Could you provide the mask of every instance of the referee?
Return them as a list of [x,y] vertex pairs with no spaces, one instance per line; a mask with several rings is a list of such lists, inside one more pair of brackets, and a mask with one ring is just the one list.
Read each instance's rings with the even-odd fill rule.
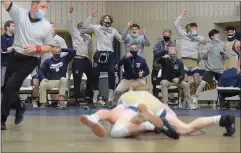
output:
[[1,111],[1,130],[6,130],[6,122],[9,115],[10,109],[11,104],[16,103],[15,124],[20,124],[23,119],[23,115],[25,111],[25,106],[21,102],[18,94],[21,86],[26,77],[32,72],[39,62],[39,58],[41,54],[54,51],[53,45],[52,28],[51,24],[44,17],[46,11],[48,7],[48,1],[40,0],[42,1],[32,1],[30,10],[19,7],[13,2],[9,0],[3,0],[1,3],[6,9],[9,14],[13,20],[15,24],[15,37],[13,45],[13,50],[11,53],[8,66],[6,72],[4,83]]

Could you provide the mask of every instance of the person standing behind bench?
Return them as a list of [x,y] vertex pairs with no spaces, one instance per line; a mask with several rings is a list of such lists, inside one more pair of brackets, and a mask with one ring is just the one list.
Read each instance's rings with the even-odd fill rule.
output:
[[39,61],[40,54],[55,51],[53,48],[53,44],[52,29],[51,24],[44,17],[46,11],[48,7],[48,1],[40,0],[42,1],[32,1],[30,11],[19,7],[14,3],[9,0],[5,0],[1,2],[6,9],[9,13],[15,24],[15,37],[14,42],[12,46],[13,50],[11,54],[5,76],[6,84],[3,90],[2,104],[1,109],[1,130],[6,130],[6,122],[9,115],[10,110],[10,106],[14,103],[16,103],[16,107],[15,124],[21,124],[25,110],[25,106],[21,102],[18,94],[21,86],[26,77],[32,72],[37,65]]

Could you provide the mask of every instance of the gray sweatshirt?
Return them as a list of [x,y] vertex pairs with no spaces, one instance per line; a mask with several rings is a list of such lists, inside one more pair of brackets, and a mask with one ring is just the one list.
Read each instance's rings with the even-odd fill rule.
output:
[[[56,34],[55,33],[54,40],[54,46],[57,48],[68,48],[66,43],[64,39],[58,35]],[[45,53],[41,55],[41,65],[42,65],[44,61],[52,57],[53,55],[53,53],[51,52],[47,53]],[[61,57],[63,57],[67,55],[69,53],[65,52],[61,52]]]
[[[212,40],[212,41],[205,45],[205,46],[201,55],[203,60],[204,60],[205,66],[208,72],[209,71],[210,71],[222,74],[221,73],[224,71],[224,63],[225,59],[229,58],[230,56],[230,55],[225,44],[226,43],[220,40],[219,41],[213,40]],[[220,52],[225,52],[226,56],[226,58],[223,56],[222,56]],[[209,48],[211,48],[211,51],[208,51]]]
[[191,34],[187,32],[181,27],[180,22],[180,21],[182,18],[183,17],[179,16],[174,23],[174,25],[181,38],[181,57],[183,57],[195,59],[199,60],[199,49],[200,45],[204,39],[205,38],[199,35],[194,36]]
[[134,41],[136,42],[139,49],[138,54],[140,56],[144,58],[144,46],[150,46],[150,41],[148,39],[145,35],[140,35],[128,34],[129,28],[128,28],[123,32],[122,37],[125,42],[125,45],[126,53],[129,53],[129,47],[133,42]]
[[117,30],[111,27],[107,27],[99,25],[93,25],[92,22],[92,18],[90,15],[84,25],[85,28],[92,30],[95,32],[97,40],[97,51],[109,51],[114,52],[113,45],[113,41],[115,37],[117,40],[121,40],[122,37],[121,36]]
[[91,36],[85,33],[84,34],[84,30],[81,31],[76,28],[72,23],[72,17],[70,13],[69,12],[67,22],[68,30],[71,36],[72,40],[73,47],[76,51],[76,55],[88,57],[88,51],[89,47],[90,49],[94,54],[93,43],[92,45],[92,40]]

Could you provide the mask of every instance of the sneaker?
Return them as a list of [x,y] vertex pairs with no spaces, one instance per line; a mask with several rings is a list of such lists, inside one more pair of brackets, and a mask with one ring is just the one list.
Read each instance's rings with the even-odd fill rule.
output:
[[62,109],[67,108],[67,101],[59,101],[58,106],[58,108]]
[[33,108],[37,108],[38,106],[38,104],[36,100],[34,98],[32,101],[32,106]]
[[162,120],[164,124],[161,128],[159,128],[155,127],[154,132],[157,134],[163,133],[167,136],[174,139],[178,139],[180,138],[180,134],[176,132],[177,131],[173,128],[171,126],[165,118],[162,118]]
[[96,136],[100,137],[104,137],[106,135],[106,131],[102,125],[95,119],[88,115],[82,115],[80,118],[80,122],[85,125],[89,127]]
[[157,116],[153,113],[149,111],[145,104],[139,104],[138,106],[138,110],[140,114],[145,119],[143,120],[148,121],[156,127],[161,128],[163,126],[163,122],[160,117]]
[[114,90],[113,89],[109,89],[108,100],[108,102],[110,102],[114,101],[115,96],[114,95]]
[[15,119],[15,123],[16,125],[21,123],[23,121],[24,117],[24,113],[26,109],[26,108],[25,104],[20,102],[20,104],[19,108],[16,109]]
[[94,90],[93,99],[93,103],[96,104],[98,100],[99,92],[99,90]]
[[226,115],[224,116],[223,114],[220,119],[219,125],[222,127],[225,127],[226,129],[226,133],[223,134],[223,136],[232,136],[235,132],[236,131],[235,126],[235,118],[234,116]]
[[187,109],[192,110],[196,110],[197,108],[197,103],[191,102],[189,102],[188,105]]

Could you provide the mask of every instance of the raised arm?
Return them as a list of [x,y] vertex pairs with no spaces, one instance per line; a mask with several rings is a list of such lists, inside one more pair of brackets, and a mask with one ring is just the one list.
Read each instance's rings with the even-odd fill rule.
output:
[[69,54],[64,57],[66,62],[68,63],[73,59],[76,54],[76,50],[67,48],[61,48],[61,52],[69,52],[67,53]]
[[8,9],[11,3],[11,1],[9,0],[5,0],[1,2],[5,9]]
[[180,21],[183,17],[185,15],[189,12],[188,11],[187,9],[184,9],[180,16],[179,15],[174,23],[174,25],[177,30],[177,31],[181,37],[184,37],[187,33],[181,26]]
[[127,37],[129,30],[133,23],[130,21],[128,23],[128,27],[126,28],[122,34],[122,38],[124,41],[128,41],[128,37]]
[[78,33],[78,29],[72,24],[72,13],[74,9],[72,8],[74,7],[70,7],[69,10],[67,21],[68,30],[72,37],[72,35]]
[[145,46],[149,47],[150,46],[150,42],[148,38],[146,37],[147,31],[147,29],[143,29],[142,32],[143,30],[143,37],[144,35],[142,42],[143,46]]
[[19,7],[13,2],[9,0],[5,0],[1,2],[3,6],[4,6],[6,10],[9,14],[15,23],[15,24],[18,23],[19,18],[20,20],[19,16],[20,10],[21,8]]
[[91,30],[94,30],[94,27],[92,23],[94,21],[92,21],[94,16],[95,17],[96,17],[98,12],[97,11],[93,11],[91,15],[91,17],[90,15],[84,23],[84,27]]

